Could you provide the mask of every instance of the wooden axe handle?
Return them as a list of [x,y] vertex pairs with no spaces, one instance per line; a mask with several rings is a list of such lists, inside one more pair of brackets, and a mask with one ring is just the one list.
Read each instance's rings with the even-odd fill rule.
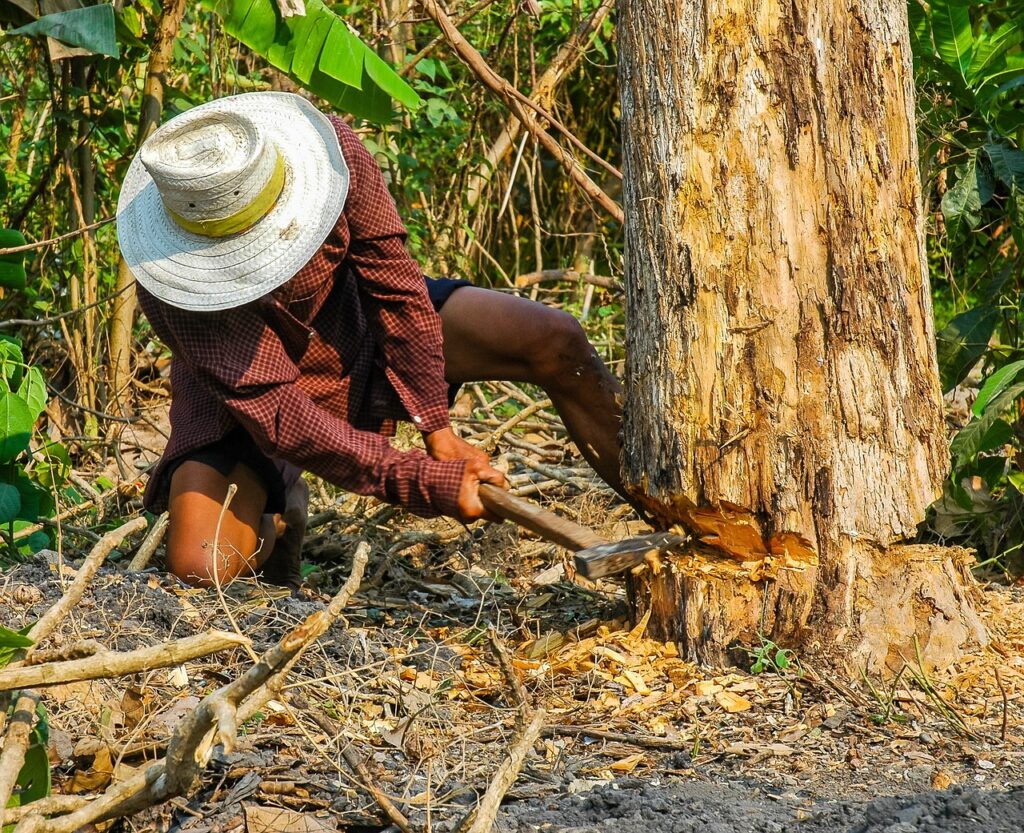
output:
[[479,488],[479,495],[484,506],[492,513],[517,524],[537,534],[546,540],[571,550],[576,551],[603,544],[608,542],[590,529],[546,510],[531,502],[515,496],[506,491],[488,483],[482,483]]

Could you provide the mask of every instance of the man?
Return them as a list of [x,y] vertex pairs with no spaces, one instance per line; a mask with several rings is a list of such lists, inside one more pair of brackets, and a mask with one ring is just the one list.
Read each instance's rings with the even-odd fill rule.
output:
[[[452,280],[427,280],[404,248],[405,231],[379,169],[350,128],[295,95],[268,91],[219,99],[188,111],[153,133],[132,162],[120,195],[117,222],[121,251],[138,282],[141,305],[153,328],[172,350],[171,438],[148,483],[145,505],[154,512],[169,508],[168,567],[182,579],[200,585],[256,572],[278,583],[296,584],[309,495],[300,473],[307,470],[343,488],[394,502],[421,516],[444,514],[469,522],[487,515],[477,493],[480,482],[506,483],[484,453],[454,435],[448,418],[449,394],[465,382],[494,378],[539,384],[548,393],[582,453],[606,481],[618,488],[619,388],[571,316],[536,303]],[[426,450],[397,451],[386,440],[396,419],[410,420],[422,433]],[[238,487],[225,511],[230,483]]]

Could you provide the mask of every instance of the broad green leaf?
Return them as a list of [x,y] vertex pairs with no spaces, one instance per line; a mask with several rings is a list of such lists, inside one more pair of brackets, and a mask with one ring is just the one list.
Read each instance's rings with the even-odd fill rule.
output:
[[417,107],[420,102],[419,96],[397,73],[372,50],[367,49],[364,59],[364,66],[370,77],[381,90],[410,109]]
[[1012,471],[1007,474],[1007,479],[1014,487],[1020,493],[1024,494],[1024,472],[1016,471]]
[[8,483],[0,482],[0,524],[7,524],[17,519],[20,513],[21,507],[21,499],[19,491],[16,487]]
[[11,630],[3,626],[0,626],[0,648],[12,648],[17,649],[30,647],[34,644],[32,640],[25,635],[16,631]]
[[994,176],[1009,188],[1024,191],[1024,153],[1001,142],[992,142],[983,147],[992,165]]
[[334,16],[319,7],[314,7],[312,13],[307,7],[307,14],[302,20],[305,25],[301,25],[293,32],[297,45],[292,62],[291,72],[305,85],[309,83],[334,22]]
[[342,20],[334,19],[319,59],[318,67],[321,72],[351,87],[360,88],[362,84],[363,70],[363,56],[366,48],[349,30]]
[[936,336],[938,360],[942,387],[943,392],[949,391],[965,378],[971,369],[985,353],[992,335],[999,321],[999,310],[992,306],[980,306],[954,317]]
[[419,96],[397,73],[348,30],[343,21],[320,0],[306,0],[306,15],[282,19],[273,0],[203,0],[202,5],[214,11],[224,22],[225,30],[262,55],[276,68],[286,73],[311,92],[340,109],[369,120],[387,123],[392,117],[391,98],[411,108],[420,104]]
[[33,554],[52,546],[52,542],[48,533],[40,530],[33,533],[21,541],[22,550]]
[[1024,383],[1016,383],[1006,388],[999,394],[991,399],[982,416],[975,418],[953,438],[950,448],[954,461],[954,469],[959,469],[971,461],[982,449],[993,425],[1018,397],[1024,394]]
[[933,34],[936,48],[941,58],[949,65],[957,69],[963,77],[970,65],[973,46],[973,38],[967,0],[933,0],[930,4]]
[[116,57],[120,56],[116,38],[114,9],[112,5],[104,3],[93,6],[45,15],[26,25],[10,31],[8,35],[48,36],[69,45],[83,48],[95,53]]
[[276,4],[271,0],[255,0],[250,6],[242,24],[237,31],[227,30],[233,35],[254,50],[264,55],[274,43],[279,25],[283,26]]
[[21,397],[14,393],[0,391],[0,463],[12,460],[28,447],[32,429],[35,420],[27,403]]
[[17,391],[18,395],[26,401],[32,415],[33,422],[42,412],[45,408],[47,400],[46,384],[42,372],[36,367],[29,367]]
[[980,210],[992,198],[994,185],[986,167],[978,163],[977,152],[972,152],[968,162],[958,170],[959,176],[954,186],[947,191],[941,202],[941,208],[951,234],[955,234],[964,223],[972,229],[977,227],[981,220]]
[[1021,42],[1024,37],[1024,32],[1016,20],[1005,23],[990,34],[979,37],[976,41],[970,64],[966,74],[967,80],[973,84],[984,77],[985,73],[997,67],[1002,56],[1009,50]]
[[929,23],[923,7],[918,0],[908,0],[908,17],[912,48],[915,58],[926,57],[931,51],[931,45],[929,35]]
[[982,417],[988,403],[1024,374],[1024,360],[1007,364],[990,375],[982,386],[972,408],[973,416]]

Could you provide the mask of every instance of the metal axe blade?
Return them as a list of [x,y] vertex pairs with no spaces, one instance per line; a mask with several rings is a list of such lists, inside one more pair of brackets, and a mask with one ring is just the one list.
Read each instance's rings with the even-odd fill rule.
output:
[[653,551],[671,548],[686,542],[686,537],[671,533],[660,532],[630,538],[617,542],[600,544],[578,551],[574,556],[574,563],[578,573],[589,579],[595,579],[624,572],[644,562],[647,554]]

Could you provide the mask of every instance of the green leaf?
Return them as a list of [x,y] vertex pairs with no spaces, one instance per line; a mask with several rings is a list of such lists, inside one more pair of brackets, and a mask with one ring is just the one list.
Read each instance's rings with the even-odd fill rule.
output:
[[938,360],[943,393],[949,391],[962,381],[988,348],[989,341],[999,321],[999,310],[993,306],[983,305],[956,316],[936,335]]
[[35,419],[26,401],[16,394],[0,391],[0,463],[11,461],[28,447]]
[[420,102],[419,96],[411,86],[407,83],[385,62],[372,50],[367,49],[364,59],[364,65],[370,77],[381,90],[410,109],[416,108]]
[[105,3],[97,5],[43,16],[26,25],[10,31],[8,35],[48,36],[69,45],[86,49],[94,53],[118,57],[119,51],[116,38],[114,9],[112,5]]
[[17,519],[21,509],[21,497],[18,489],[14,486],[8,483],[4,483],[0,482],[0,524],[7,524]]
[[987,404],[1021,376],[1024,372],[1024,359],[1004,366],[990,375],[981,388],[972,408],[973,416],[980,417],[984,414]]
[[984,150],[992,165],[992,169],[996,178],[1012,190],[1024,191],[1024,152],[1015,149],[1002,142],[992,142],[984,146]]
[[954,437],[949,448],[954,460],[954,468],[959,469],[971,461],[984,447],[986,438],[991,439],[989,432],[995,422],[1013,403],[1016,399],[1024,393],[1024,383],[1017,383],[1006,388],[999,394],[991,399],[980,418],[975,418]]
[[1016,490],[1024,495],[1024,472],[1016,471],[1012,471],[1007,474],[1007,479]]
[[362,84],[364,46],[349,30],[342,20],[336,18],[333,22],[319,59],[318,67],[321,72],[351,87],[360,88]]
[[29,367],[16,393],[28,404],[33,421],[40,415],[45,408],[47,399],[46,385],[42,372],[36,367]]
[[977,153],[972,152],[968,162],[959,169],[959,177],[955,185],[946,192],[941,201],[941,208],[951,234],[955,233],[964,222],[972,229],[977,227],[981,220],[980,210],[992,198],[994,185],[986,167],[978,164]]
[[933,0],[930,4],[933,33],[936,48],[940,56],[948,65],[957,69],[963,77],[970,65],[973,46],[973,37],[969,13],[969,4],[964,0]]
[[1017,21],[1011,20],[998,28],[995,32],[979,37],[976,41],[970,64],[966,74],[967,80],[973,84],[978,82],[986,71],[997,67],[1003,62],[999,61],[1007,51],[1019,44],[1024,37],[1024,33]]
[[0,626],[0,648],[11,648],[18,649],[31,647],[34,644],[32,640],[25,635],[16,631],[11,630],[3,626]]
[[19,550],[25,553],[34,554],[51,547],[53,543],[48,533],[42,530],[38,530],[27,537],[19,541]]
[[282,20],[273,0],[204,0],[203,5],[215,11],[224,21],[225,30],[262,55],[274,66],[289,75],[311,92],[340,109],[373,121],[386,122],[392,118],[391,98],[411,108],[420,104],[419,96],[397,73],[348,30],[343,21],[320,0],[306,0],[306,15]]
[[303,21],[307,24],[297,28],[294,33],[295,40],[298,44],[292,61],[292,73],[304,84],[308,84],[317,65],[326,40],[333,27],[334,17],[324,10],[319,13],[307,14]]

